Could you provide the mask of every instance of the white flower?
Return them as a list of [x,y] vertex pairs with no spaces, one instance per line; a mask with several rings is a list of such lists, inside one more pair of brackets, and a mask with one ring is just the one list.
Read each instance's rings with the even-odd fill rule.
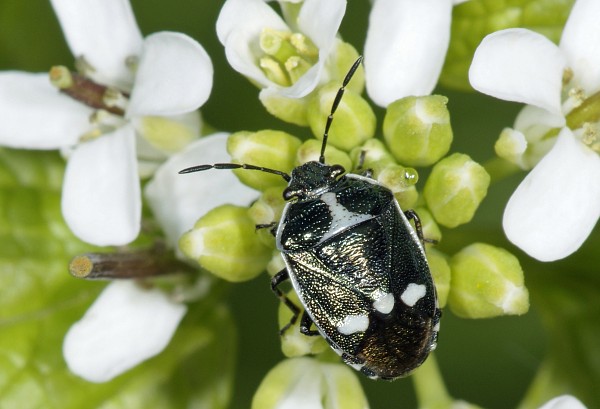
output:
[[226,151],[227,133],[219,133],[204,137],[190,145],[184,150],[174,155],[157,170],[153,178],[147,185],[144,192],[155,217],[165,232],[168,244],[175,248],[181,235],[192,228],[195,222],[206,213],[215,207],[225,204],[231,204],[246,206],[258,197],[258,192],[241,183],[230,170],[217,170],[187,174],[177,174],[180,170],[196,165],[229,162],[230,158]]
[[[161,32],[142,38],[128,0],[51,0],[72,53],[85,68],[79,87],[95,87],[96,93],[107,91],[106,98],[99,98],[101,109],[83,104],[80,97],[70,97],[53,87],[46,75],[12,71],[0,73],[0,145],[32,149],[61,149],[68,153],[69,158],[64,179],[62,209],[66,222],[76,235],[83,240],[98,245],[120,245],[132,241],[140,231],[141,201],[136,150],[164,159],[164,151],[182,146],[198,135],[200,124],[196,110],[207,100],[212,84],[212,64],[204,49],[190,37],[179,33]],[[167,129],[179,139],[166,142],[156,137],[163,136],[160,127]]]
[[546,403],[538,409],[586,409],[586,407],[576,398],[570,395],[563,395],[552,399]]
[[69,367],[72,372],[91,382],[106,382],[162,351],[166,347],[187,310],[185,305],[171,301],[165,293],[158,289],[142,289],[133,281],[125,280],[111,282],[103,291],[86,313],[83,318],[72,326],[65,337],[63,345],[63,354]]
[[375,0],[369,18],[369,25],[364,52],[367,93],[377,105],[385,107],[394,101],[407,96],[418,96],[429,95],[437,83],[444,61],[449,43],[452,12],[452,6],[463,1],[439,0]]
[[[217,32],[219,40],[225,47],[226,57],[233,68],[263,88],[260,94],[261,100],[275,94],[289,98],[301,98],[313,91],[318,84],[327,81],[324,64],[334,49],[337,34],[346,6],[346,0],[306,0],[302,3],[294,6],[300,6],[296,13],[289,13],[284,21],[264,0],[227,0],[220,13],[217,23]],[[285,2],[281,2],[285,13]]]
[[313,409],[369,409],[368,403],[356,374],[349,366],[339,363],[331,363],[321,362],[312,358],[303,357],[286,359],[275,366],[266,376],[261,383],[253,398],[252,409],[292,409],[296,408]]
[[[529,104],[520,115],[518,129],[511,135],[518,150],[532,149],[556,135],[548,130],[568,125],[559,132],[554,145],[545,156],[538,151],[535,156],[543,158],[527,176],[512,196],[505,210],[503,224],[508,238],[530,255],[542,261],[551,261],[563,258],[577,250],[589,235],[600,215],[600,190],[599,125],[597,120],[600,109],[592,97],[600,91],[600,27],[597,23],[597,17],[600,13],[600,2],[593,0],[578,0],[574,5],[558,46],[539,34],[523,29],[502,30],[486,37],[476,51],[469,74],[471,83],[475,89],[498,98]],[[581,120],[580,106],[587,108],[588,116]]]

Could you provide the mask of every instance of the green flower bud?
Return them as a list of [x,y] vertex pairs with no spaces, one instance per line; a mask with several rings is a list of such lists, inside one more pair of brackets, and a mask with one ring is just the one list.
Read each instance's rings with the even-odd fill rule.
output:
[[[296,152],[302,143],[299,139],[282,131],[263,130],[254,133],[244,131],[231,134],[227,142],[227,149],[232,158],[232,162],[255,165],[282,171],[290,173],[295,163]],[[286,186],[285,180],[280,176],[258,171],[239,169],[233,171],[243,183],[255,189],[262,190],[276,186],[282,188]]]
[[[292,358],[309,354],[319,354],[330,348],[324,338],[319,336],[306,336],[300,332],[300,318],[302,315],[302,310],[295,323],[284,332],[281,337],[281,345],[282,351],[286,357]],[[278,318],[279,328],[282,328],[290,322],[293,314],[291,310],[284,303],[280,303],[278,313]],[[294,291],[289,291],[286,296],[295,304],[300,307],[301,305],[297,295]]]
[[418,174],[414,168],[406,168],[402,166],[393,164],[394,165],[389,165],[381,169],[377,177],[378,182],[386,186],[394,193],[402,192],[414,186],[418,180]]
[[395,158],[401,163],[413,166],[429,166],[436,162],[448,152],[453,138],[449,115],[446,105],[448,101],[446,97],[437,95],[418,97],[407,97],[396,101],[388,106],[383,124],[383,132],[386,142]]
[[173,153],[178,152],[199,136],[197,131],[193,125],[188,126],[180,120],[174,120],[167,117],[149,116],[144,116],[139,121],[138,129],[146,141],[147,141],[155,148],[167,153]]
[[490,177],[483,167],[471,159],[468,155],[456,153],[438,162],[434,167],[425,185],[423,194],[428,207],[437,221],[444,226],[452,228],[470,221],[482,200],[486,195],[490,181]]
[[289,98],[275,94],[263,95],[261,93],[260,100],[267,111],[272,115],[284,121],[301,126],[308,126],[307,109],[308,101],[308,97],[302,98]]
[[197,221],[193,228],[182,236],[179,242],[179,246],[184,255],[195,260],[204,268],[219,277],[229,281],[238,282],[252,279],[264,270],[271,257],[271,248],[263,244],[257,237],[255,233],[255,224],[249,215],[246,208],[230,205],[223,205],[210,211]]
[[434,248],[429,247],[427,250],[427,258],[432,276],[436,287],[438,300],[440,308],[444,308],[447,302],[450,289],[451,275],[451,271],[447,256],[443,253]]
[[[278,221],[281,217],[282,211],[286,203],[283,198],[281,188],[277,187],[265,189],[258,199],[252,204],[248,210],[248,213],[255,225],[265,225]],[[272,247],[274,244],[274,239],[270,228],[261,228],[256,231],[258,239],[262,240],[264,244]]]
[[292,408],[313,408],[321,407],[329,409],[368,409],[368,403],[355,371],[343,364],[326,363],[307,357],[284,360],[273,368],[262,381],[253,398],[251,409],[270,409],[284,406]]
[[[337,81],[340,85],[347,74],[349,69],[358,58],[360,53],[349,43],[337,40],[335,52],[333,54],[335,58],[327,60],[327,68],[331,76],[332,80]],[[354,74],[346,89],[348,89],[359,94],[363,92],[365,85],[365,80],[364,69],[361,64]]]
[[405,210],[412,209],[416,206],[419,198],[419,194],[415,186],[412,186],[402,191],[395,193],[394,196],[398,202],[401,208]]
[[526,313],[529,308],[529,300],[528,291],[524,285],[523,272],[517,258],[506,250],[482,243],[475,243],[463,249],[452,257],[450,264],[452,275],[451,287],[448,300],[451,309],[456,315],[466,318],[485,318],[506,315],[520,315]]
[[[386,148],[383,142],[377,139],[369,139],[361,146],[354,148],[351,152],[351,157],[356,168],[367,169],[371,169],[374,173],[376,175],[384,168],[390,165],[397,165],[396,161]],[[362,164],[361,161],[361,156],[362,158]]]
[[435,220],[431,214],[427,209],[423,207],[418,208],[414,209],[418,216],[421,222],[424,237],[428,239],[437,241],[437,242],[441,241],[442,235],[441,231]]
[[286,267],[285,263],[279,251],[274,249],[271,259],[267,265],[267,273],[272,277],[282,270]]
[[281,189],[278,187],[272,187],[263,191],[261,195],[250,207],[248,213],[256,225],[262,224],[263,225],[278,221],[281,217],[282,210],[286,203],[283,198]]
[[[357,93],[347,89],[336,111],[335,117],[329,132],[328,144],[348,152],[374,136],[376,121],[375,115],[368,102]],[[336,81],[323,87],[313,94],[309,101],[307,109],[307,118],[313,134],[318,138],[322,138],[327,118],[330,113],[334,99],[341,85]]]
[[494,146],[496,154],[501,158],[502,158],[516,164],[524,169],[526,168],[523,161],[523,156],[526,151],[528,143],[525,137],[522,133],[511,128],[504,128]]
[[[322,143],[323,142],[315,139],[309,139],[302,144],[297,152],[296,164],[299,165],[311,161],[318,161],[319,159]],[[325,162],[329,164],[338,164],[343,166],[346,171],[353,171],[353,166],[352,161],[347,153],[338,149],[333,146],[327,146],[325,153]]]

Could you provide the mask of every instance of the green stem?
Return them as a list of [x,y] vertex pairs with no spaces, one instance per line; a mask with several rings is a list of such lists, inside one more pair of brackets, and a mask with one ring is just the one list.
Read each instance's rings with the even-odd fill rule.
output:
[[411,376],[415,390],[420,409],[438,409],[451,408],[454,401],[447,391],[435,357],[432,353],[419,369]]
[[600,121],[600,93],[596,93],[585,100],[582,104],[575,108],[566,116],[567,126],[571,129],[577,129],[582,127],[584,123],[590,123]]
[[485,169],[491,178],[491,183],[495,183],[500,181],[521,171],[521,169],[516,165],[508,161],[498,157],[494,157],[483,164]]

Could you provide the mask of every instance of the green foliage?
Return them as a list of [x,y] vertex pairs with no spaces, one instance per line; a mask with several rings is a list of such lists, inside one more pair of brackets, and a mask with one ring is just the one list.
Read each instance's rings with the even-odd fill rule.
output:
[[440,83],[445,86],[462,90],[472,90],[468,78],[468,71],[476,48],[486,35],[502,29],[517,27],[527,28],[539,32],[557,43],[574,0],[471,0],[454,8],[450,43],[445,64],[440,79]]
[[77,280],[68,274],[67,266],[71,257],[93,249],[74,237],[63,222],[60,211],[60,192],[64,162],[55,152],[30,152],[2,149],[0,154],[0,280],[0,399],[3,407],[36,408],[136,408],[141,407],[164,408],[184,407],[190,401],[202,402],[213,409],[227,406],[230,397],[235,343],[235,336],[228,310],[210,298],[190,305],[189,311],[168,347],[163,353],[110,382],[102,384],[89,383],[70,373],[62,357],[62,340],[70,325],[80,318],[102,288],[102,283]]

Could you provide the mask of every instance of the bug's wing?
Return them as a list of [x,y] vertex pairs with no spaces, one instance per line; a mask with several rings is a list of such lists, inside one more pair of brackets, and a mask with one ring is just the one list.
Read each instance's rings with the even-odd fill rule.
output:
[[[338,352],[350,355],[349,360],[362,368],[364,373],[390,379],[407,374],[424,360],[435,342],[435,326],[438,316],[435,300],[435,292],[425,258],[394,201],[377,217],[353,226],[341,234],[332,237],[311,250],[286,255],[292,263],[294,271],[292,279],[294,286],[314,323]],[[424,286],[426,293],[413,304],[409,301],[403,302],[403,295],[410,284]],[[384,314],[373,303],[383,294],[390,294],[393,298],[393,309]],[[349,317],[353,319],[356,325],[347,327]],[[366,321],[360,317],[366,317],[367,326],[360,326]]]
[[375,218],[353,227],[343,234],[337,235],[308,251],[285,254],[293,266],[293,274],[292,279],[295,289],[315,324],[335,345],[345,351],[354,351],[361,342],[364,332],[344,334],[338,330],[349,316],[364,316],[368,319],[372,309],[373,300],[369,295],[381,288],[389,287],[389,281],[385,255],[386,241],[383,232]]

